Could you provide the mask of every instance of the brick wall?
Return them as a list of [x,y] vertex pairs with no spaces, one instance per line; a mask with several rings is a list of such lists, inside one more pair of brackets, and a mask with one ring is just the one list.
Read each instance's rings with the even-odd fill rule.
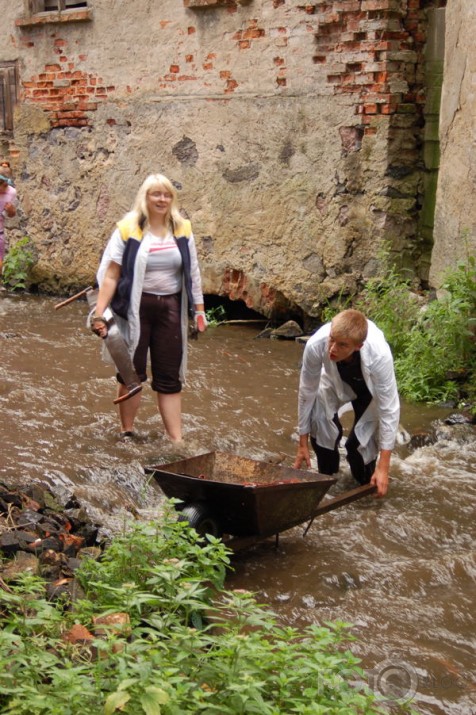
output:
[[[38,104],[50,119],[51,127],[75,127],[92,126],[92,114],[97,108],[99,102],[104,102],[115,90],[115,86],[105,86],[101,77],[97,76],[76,68],[76,63],[88,61],[85,55],[68,58],[67,43],[64,39],[54,39],[53,44],[53,51],[57,56],[57,61],[45,64],[42,71],[22,82],[23,96],[23,101]],[[30,46],[34,49],[34,41]]]
[[[72,239],[67,250],[53,250],[45,235],[57,231],[61,245],[79,232],[88,239],[88,275],[92,272],[105,237],[96,235],[95,219],[110,227],[128,207],[143,174],[161,167],[183,188],[181,203],[194,221],[207,291],[239,296],[250,306],[269,308],[281,295],[308,314],[317,314],[322,301],[341,292],[352,292],[378,268],[377,251],[384,243],[417,274],[421,251],[418,235],[418,214],[421,204],[421,159],[422,109],[425,98],[422,55],[425,41],[425,9],[433,0],[317,0],[296,4],[290,0],[255,0],[246,3],[163,0],[160,4],[97,1],[87,22],[21,26],[16,39],[22,66],[20,115],[24,116],[18,163],[25,176],[24,194],[34,195],[25,229],[45,246],[41,280],[70,281],[83,255]],[[46,148],[51,170],[39,159]],[[241,276],[236,285],[230,276]]]

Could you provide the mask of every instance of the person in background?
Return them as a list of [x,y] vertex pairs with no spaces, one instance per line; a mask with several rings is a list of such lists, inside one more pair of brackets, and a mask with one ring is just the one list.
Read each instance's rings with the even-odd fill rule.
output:
[[14,187],[13,177],[11,167],[9,162],[5,160],[1,160],[3,161],[0,161],[0,172],[3,176],[8,177],[8,184],[13,187]]
[[299,442],[294,468],[300,468],[303,462],[310,468],[309,438],[317,457],[318,471],[323,474],[335,474],[339,468],[339,445],[343,432],[338,416],[339,409],[350,402],[354,411],[354,423],[345,445],[352,476],[361,484],[376,484],[378,496],[384,496],[388,489],[390,459],[398,431],[400,408],[391,350],[381,330],[359,311],[350,309],[341,312],[311,336],[305,347],[300,378],[298,402]]
[[[199,266],[191,223],[180,215],[176,191],[170,180],[162,174],[154,174],[147,177],[138,191],[132,210],[119,222],[107,245],[98,270],[99,291],[95,312],[91,319],[91,329],[102,338],[107,337],[107,326],[102,316],[109,304],[129,346],[135,369],[141,381],[146,381],[147,356],[150,351],[152,379],[151,387],[157,394],[158,409],[166,432],[174,443],[182,440],[181,392],[186,370],[188,318],[192,317],[203,331],[207,327]],[[132,437],[135,419],[141,398],[141,392],[119,404],[122,438]],[[118,373],[118,398],[127,392]]]
[[16,213],[17,190],[9,184],[9,176],[1,172],[0,173],[0,276],[2,275],[3,269],[3,261],[5,253],[4,217],[14,217]]

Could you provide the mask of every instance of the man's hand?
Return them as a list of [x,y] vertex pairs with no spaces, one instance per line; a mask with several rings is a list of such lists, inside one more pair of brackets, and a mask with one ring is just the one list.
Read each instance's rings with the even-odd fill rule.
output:
[[293,467],[296,469],[302,468],[303,460],[308,468],[311,468],[311,461],[308,442],[308,435],[306,434],[300,436],[298,449]]
[[383,497],[387,494],[389,479],[389,471],[391,450],[381,450],[380,453],[378,463],[369,484],[377,486],[377,497]]

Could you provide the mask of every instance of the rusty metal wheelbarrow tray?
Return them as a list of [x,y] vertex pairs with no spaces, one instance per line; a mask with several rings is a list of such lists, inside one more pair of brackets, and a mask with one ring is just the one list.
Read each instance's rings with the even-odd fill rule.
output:
[[151,473],[167,497],[180,499],[184,503],[204,503],[219,523],[223,533],[243,537],[249,536],[263,538],[274,535],[303,523],[313,518],[323,497],[331,486],[336,482],[336,478],[311,472],[254,460],[227,453],[215,451],[167,464],[147,467],[146,472]]

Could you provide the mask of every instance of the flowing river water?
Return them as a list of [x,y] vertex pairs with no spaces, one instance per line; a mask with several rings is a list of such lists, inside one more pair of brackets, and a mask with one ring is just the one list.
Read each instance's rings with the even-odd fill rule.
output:
[[[357,640],[351,649],[358,655],[374,689],[385,702],[407,697],[418,713],[466,715],[476,712],[476,681],[474,673],[474,626],[476,427],[444,424],[450,409],[403,405],[402,425],[413,438],[412,445],[399,445],[392,459],[390,492],[385,500],[366,498],[317,518],[304,539],[302,526],[283,533],[277,550],[272,539],[234,557],[227,586],[255,591],[259,601],[270,605],[282,622],[297,626],[336,620],[351,622]],[[183,394],[185,440],[181,448],[173,448],[164,436],[151,390],[145,387],[137,424],[137,440],[120,442],[113,400],[116,388],[111,367],[99,361],[99,340],[86,330],[86,303],[78,301],[56,312],[54,306],[58,299],[1,293],[0,298],[0,360],[1,456],[0,481],[13,485],[34,479],[50,486],[55,492],[75,493],[92,517],[112,533],[133,515],[151,519],[159,512],[162,494],[144,473],[143,465],[164,463],[214,450],[291,465],[296,448],[296,401],[302,346],[294,342],[254,339],[262,326],[248,325],[217,326],[190,344],[188,385]],[[344,464],[338,483],[330,493],[355,487]],[[430,433],[435,441],[426,439],[421,433]]]

